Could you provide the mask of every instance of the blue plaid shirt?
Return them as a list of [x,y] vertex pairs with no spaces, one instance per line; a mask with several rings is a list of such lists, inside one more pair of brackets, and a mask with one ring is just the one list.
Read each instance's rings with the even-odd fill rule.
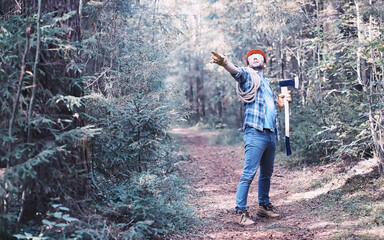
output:
[[[244,103],[244,110],[245,112],[244,117],[244,121],[243,130],[247,127],[252,127],[258,130],[262,131],[265,119],[266,105],[264,97],[266,89],[263,83],[269,81],[261,81],[257,94],[255,101],[250,103]],[[239,83],[242,90],[246,91],[250,88],[251,84],[251,78],[249,72],[239,66],[235,65],[240,71],[236,74],[232,74],[233,78]],[[275,132],[279,139],[279,124],[276,102],[274,98],[275,112],[275,128],[270,130]],[[259,74],[260,78],[264,78],[264,77]]]

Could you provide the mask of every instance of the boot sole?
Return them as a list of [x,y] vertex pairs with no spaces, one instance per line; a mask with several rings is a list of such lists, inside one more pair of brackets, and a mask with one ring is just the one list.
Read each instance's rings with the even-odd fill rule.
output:
[[263,214],[261,214],[257,213],[257,216],[262,217],[269,218],[267,219],[272,218],[276,218],[281,217],[279,216],[281,215],[277,216],[274,217]]

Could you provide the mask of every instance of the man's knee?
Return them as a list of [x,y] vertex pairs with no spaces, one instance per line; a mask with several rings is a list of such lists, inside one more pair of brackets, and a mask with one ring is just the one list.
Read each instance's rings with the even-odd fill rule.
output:
[[273,168],[269,169],[265,169],[261,170],[260,168],[260,177],[258,178],[262,179],[271,178],[271,177],[273,173]]
[[244,172],[240,180],[240,181],[244,183],[251,184],[252,180],[253,181],[255,174],[256,173],[250,172]]

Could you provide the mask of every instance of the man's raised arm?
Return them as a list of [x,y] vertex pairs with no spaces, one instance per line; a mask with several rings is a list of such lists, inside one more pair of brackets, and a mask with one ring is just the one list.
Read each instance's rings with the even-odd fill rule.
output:
[[225,55],[215,52],[211,52],[212,54],[210,60],[211,63],[215,63],[225,68],[229,73],[233,74],[237,74],[239,71],[239,70],[233,63],[229,61]]

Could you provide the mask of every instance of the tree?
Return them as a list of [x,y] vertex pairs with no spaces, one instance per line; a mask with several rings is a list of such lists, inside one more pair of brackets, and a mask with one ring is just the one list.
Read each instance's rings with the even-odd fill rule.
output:
[[[17,229],[22,219],[34,218],[37,211],[46,211],[46,204],[52,198],[58,197],[63,199],[77,195],[84,195],[88,186],[87,179],[81,176],[87,171],[86,159],[82,153],[82,139],[85,135],[90,137],[96,132],[83,124],[82,119],[83,108],[82,103],[83,94],[78,54],[80,50],[78,43],[80,39],[79,12],[79,1],[35,1],[22,1],[20,5],[21,15],[4,15],[2,23],[3,34],[2,43],[3,49],[1,53],[2,65],[1,77],[3,106],[1,123],[2,129],[8,128],[8,137],[2,136],[2,144],[7,146],[7,152],[3,152],[1,161],[6,164],[6,169],[1,180],[2,190],[0,194],[2,207],[1,218],[3,235],[11,228],[7,228],[9,223]],[[20,57],[19,49],[24,49]],[[15,222],[11,216],[17,216]],[[17,213],[12,209],[17,208]]]

